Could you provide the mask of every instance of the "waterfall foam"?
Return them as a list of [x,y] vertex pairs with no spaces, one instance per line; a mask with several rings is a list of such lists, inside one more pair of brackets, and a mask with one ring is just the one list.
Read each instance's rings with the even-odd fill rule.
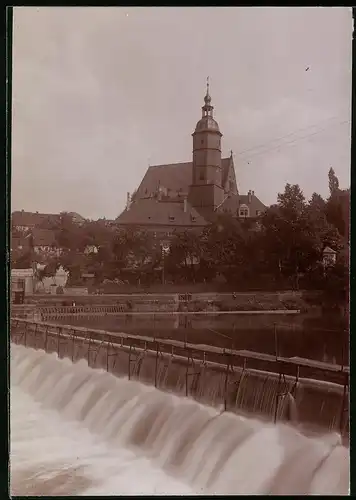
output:
[[[167,477],[171,477],[181,494],[196,492],[216,494],[349,494],[349,451],[335,434],[321,437],[307,437],[285,424],[275,425],[207,407],[192,400],[161,391],[133,380],[118,378],[102,370],[92,370],[83,360],[73,364],[68,359],[59,359],[54,355],[17,345],[11,345],[11,367],[12,401],[17,390],[29,395],[34,404],[41,405],[41,409],[59,417],[68,425],[74,426],[79,436],[85,431],[107,461],[115,452],[142,462]],[[27,427],[32,417],[26,411],[26,419],[11,406],[15,421],[11,418],[11,458],[16,464],[19,454],[17,441],[25,437]],[[52,441],[52,446],[61,448],[62,435]],[[124,494],[120,489],[109,494]],[[138,481],[136,471],[131,480]],[[16,482],[17,467],[12,479]],[[15,424],[20,417],[22,424]],[[98,494],[105,494],[97,489]]]

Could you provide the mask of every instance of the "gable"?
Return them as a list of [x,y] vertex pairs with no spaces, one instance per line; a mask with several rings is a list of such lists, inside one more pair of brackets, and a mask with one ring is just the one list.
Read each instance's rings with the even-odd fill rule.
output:
[[234,165],[233,158],[231,157],[223,160],[223,168],[222,185],[224,189],[225,193],[231,192],[230,193],[238,194],[238,190],[237,185]]

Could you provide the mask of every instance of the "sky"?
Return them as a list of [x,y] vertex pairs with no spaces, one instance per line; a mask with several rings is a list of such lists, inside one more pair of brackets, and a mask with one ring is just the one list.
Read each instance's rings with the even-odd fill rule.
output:
[[233,151],[238,188],[242,194],[251,189],[265,205],[273,204],[287,182],[300,185],[307,199],[315,191],[326,197],[328,193],[328,169],[333,167],[343,188],[350,186],[352,38],[352,12],[350,7],[218,7],[40,7],[15,7],[14,11],[13,34],[12,115],[12,209],[50,213],[73,211],[89,218],[116,218],[125,207],[127,192],[133,192],[139,185],[149,165],[190,161],[192,157],[192,133],[200,117],[208,75],[215,118],[222,133],[222,154],[227,157]]

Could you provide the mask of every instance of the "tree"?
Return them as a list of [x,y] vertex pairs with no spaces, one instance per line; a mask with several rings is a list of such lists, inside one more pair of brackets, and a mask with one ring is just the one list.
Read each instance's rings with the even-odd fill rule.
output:
[[246,254],[245,250],[248,232],[242,226],[240,222],[229,215],[224,214],[217,217],[213,224],[206,229],[203,234],[201,239],[202,243],[202,258],[208,268],[215,275],[220,274],[224,276],[227,281],[231,283],[236,282],[242,269],[246,262]]
[[57,271],[60,266],[60,262],[56,259],[52,259],[43,269],[38,269],[37,272],[37,279],[42,282],[44,278],[49,277],[53,277],[56,275]]
[[329,178],[329,186],[330,196],[332,196],[337,193],[337,192],[339,189],[339,181],[332,167],[329,170],[328,176]]
[[278,193],[277,200],[278,205],[285,213],[289,213],[295,215],[302,213],[305,207],[305,198],[303,193],[298,185],[292,185],[287,183],[285,187],[285,191],[282,193]]
[[189,231],[176,233],[171,241],[170,251],[166,259],[165,265],[167,273],[174,277],[195,282],[197,277],[197,271],[200,264],[201,256],[201,246],[199,237],[195,232]]
[[308,271],[320,257],[320,245],[307,209],[304,195],[298,185],[294,185],[286,184],[284,193],[278,194],[278,204],[269,208],[261,219],[264,237],[264,249],[266,261],[275,276],[293,278],[296,287],[298,287],[299,275]]

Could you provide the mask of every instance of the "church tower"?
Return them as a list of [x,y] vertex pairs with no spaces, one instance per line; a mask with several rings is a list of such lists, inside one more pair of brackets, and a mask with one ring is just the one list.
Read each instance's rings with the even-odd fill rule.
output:
[[207,82],[207,91],[204,100],[204,105],[202,108],[202,117],[197,124],[193,135],[193,146],[192,181],[189,191],[188,199],[191,205],[199,210],[208,211],[212,211],[223,202],[224,196],[224,191],[222,185],[221,136],[218,124],[213,117],[213,108],[209,91],[209,82]]

